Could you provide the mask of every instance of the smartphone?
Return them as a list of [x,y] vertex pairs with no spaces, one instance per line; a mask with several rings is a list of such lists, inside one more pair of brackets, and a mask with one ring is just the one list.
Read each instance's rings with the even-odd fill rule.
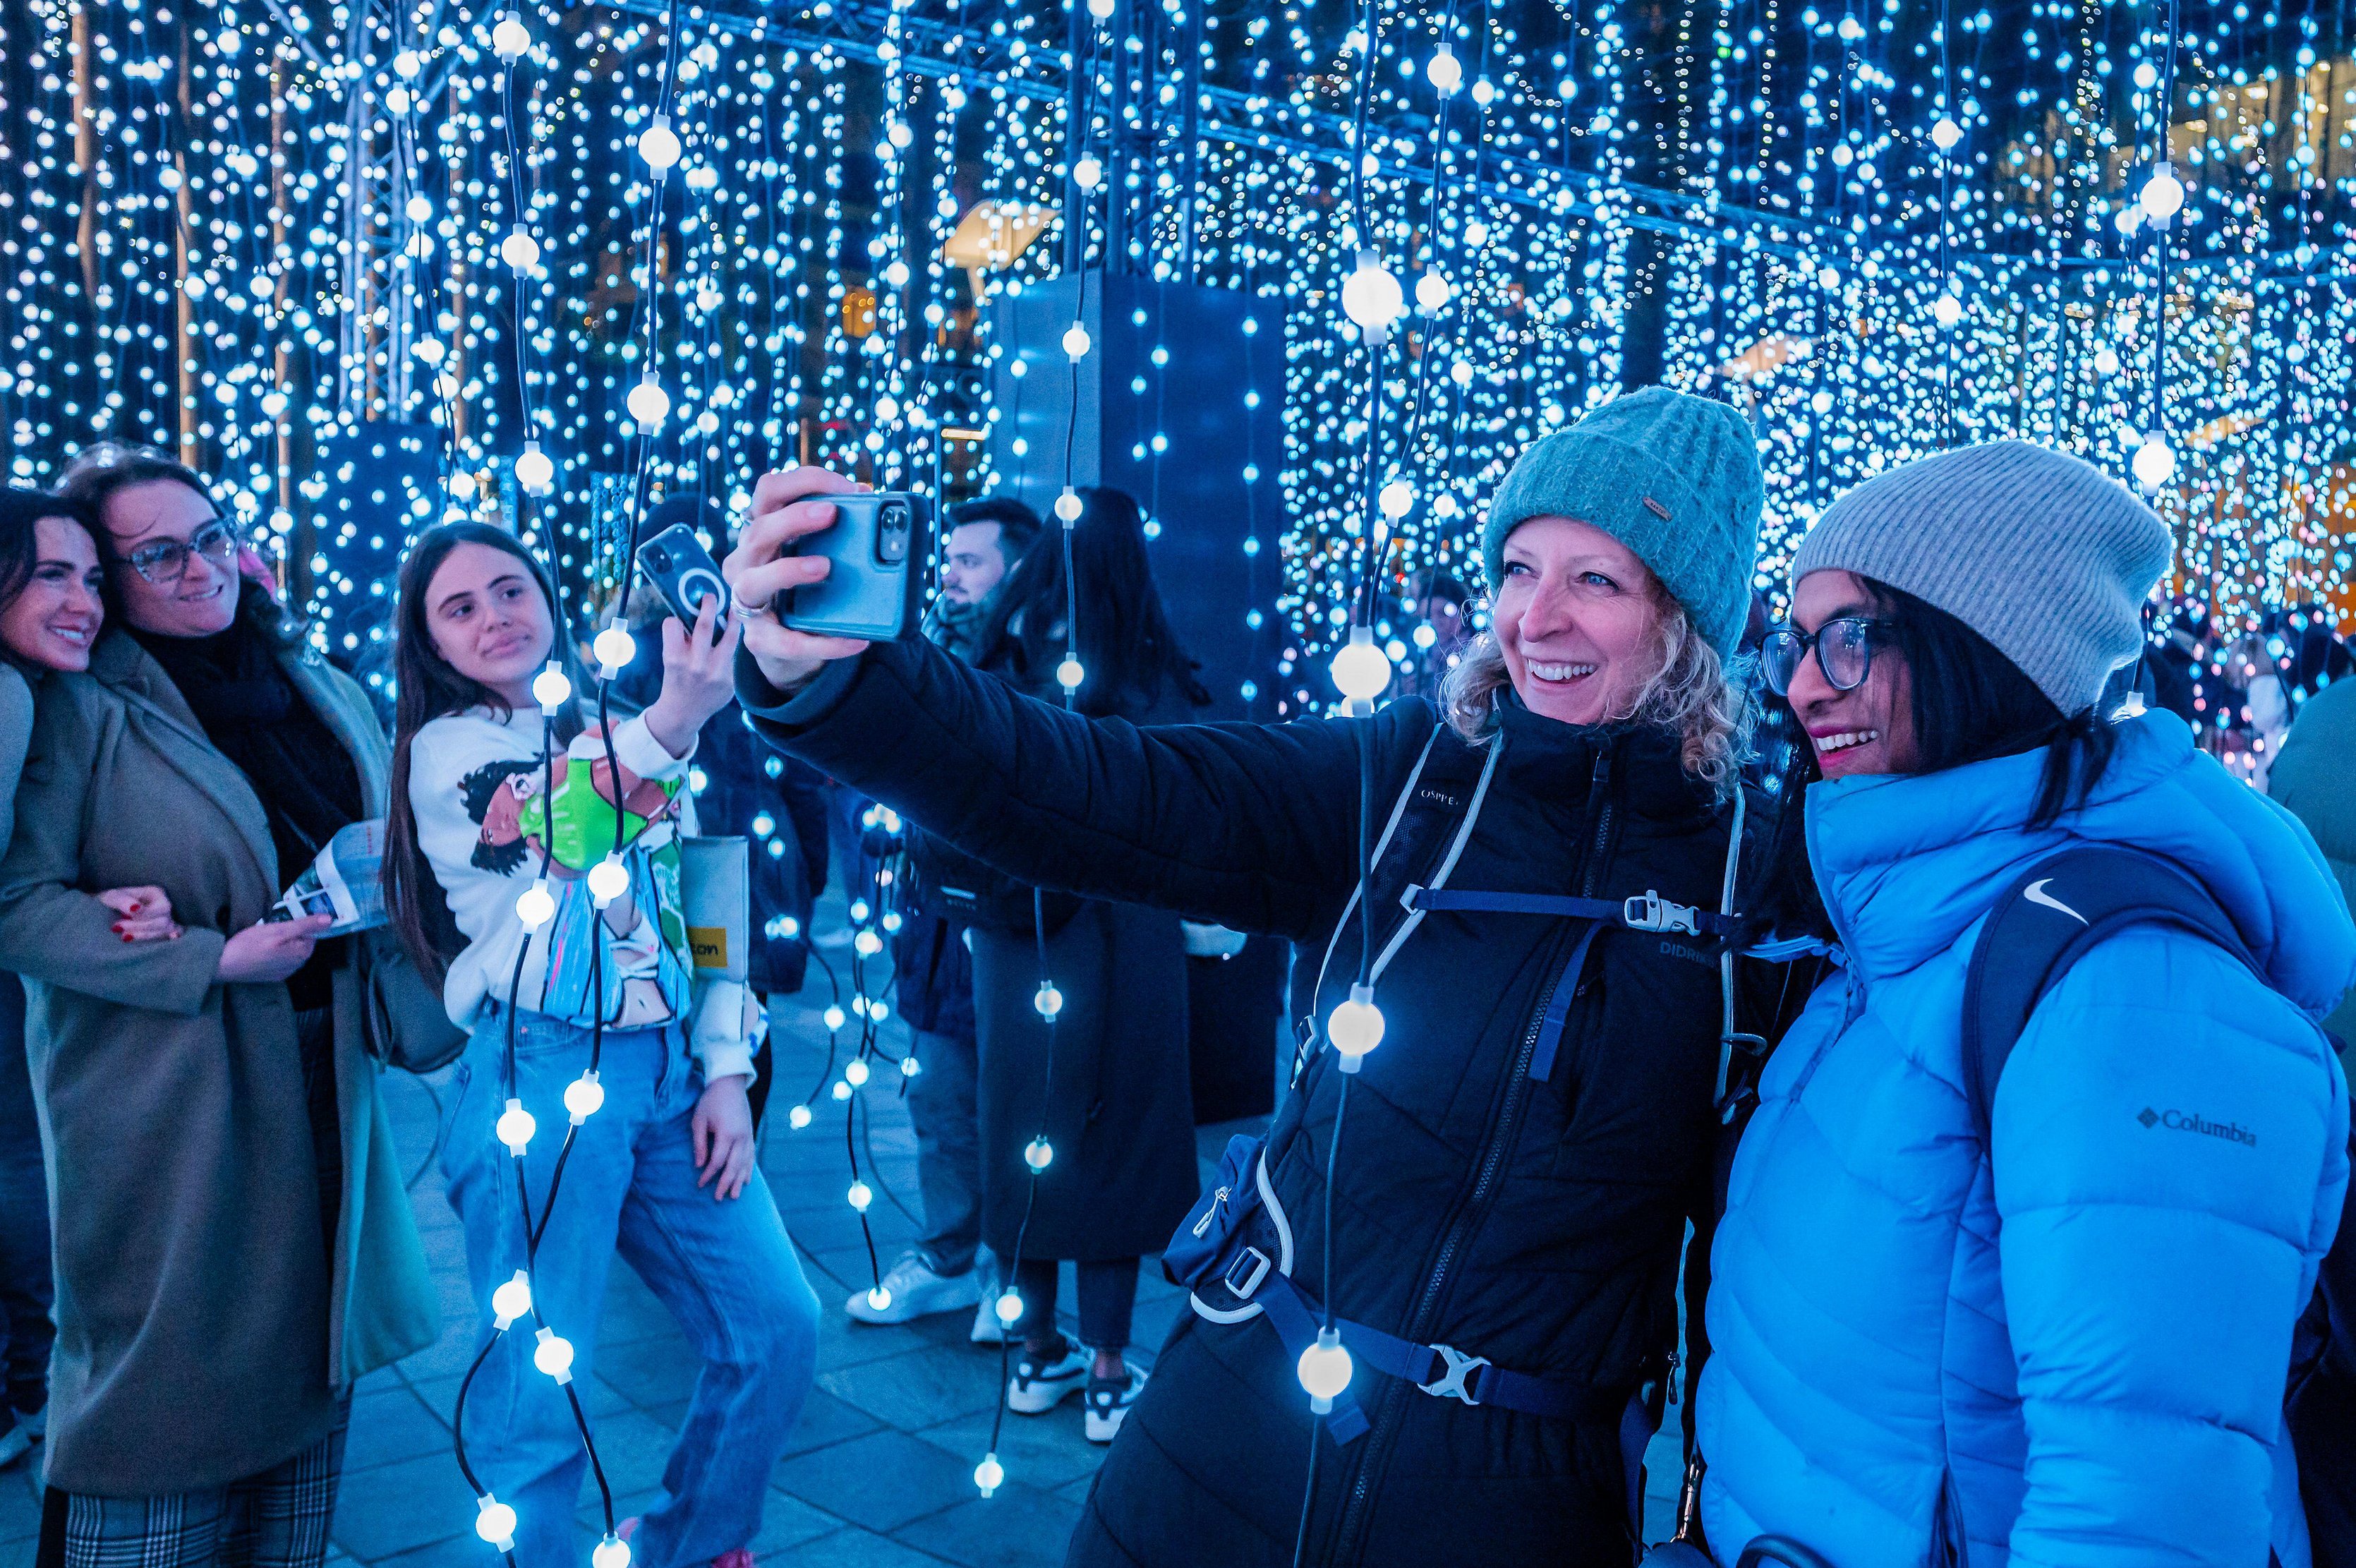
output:
[[701,542],[687,524],[675,524],[642,543],[636,553],[638,565],[684,626],[692,630],[705,599],[713,598],[725,609],[728,595],[720,569]]
[[792,590],[778,617],[783,625],[802,632],[885,642],[899,638],[921,618],[924,573],[930,557],[933,522],[929,499],[908,492],[873,492],[830,497],[838,514],[830,527],[794,542],[793,553],[826,556],[833,564],[826,580]]

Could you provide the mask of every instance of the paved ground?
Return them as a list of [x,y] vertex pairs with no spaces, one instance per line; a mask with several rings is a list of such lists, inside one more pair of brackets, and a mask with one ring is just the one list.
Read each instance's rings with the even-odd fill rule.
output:
[[[811,1127],[792,1133],[784,1112],[820,1074],[826,982],[814,966],[811,988],[776,1009],[782,1061],[762,1162],[823,1302],[818,1386],[775,1473],[756,1554],[798,1568],[1054,1568],[1102,1450],[1086,1442],[1076,1400],[1047,1417],[1008,1416],[998,1448],[1009,1479],[993,1499],[978,1498],[970,1476],[986,1446],[1000,1368],[997,1349],[969,1343],[970,1315],[934,1317],[909,1327],[873,1328],[850,1322],[840,1305],[869,1282],[867,1251],[843,1197],[848,1182],[841,1106],[819,1097]],[[452,1459],[448,1415],[472,1347],[462,1236],[431,1163],[439,1083],[392,1074],[386,1082],[406,1168],[421,1172],[412,1192],[448,1327],[438,1345],[367,1380],[356,1402],[332,1561],[392,1568],[493,1568],[493,1557],[471,1531],[475,1504]],[[695,1364],[667,1313],[626,1268],[616,1268],[601,1333],[598,1370],[582,1388],[620,1514],[639,1511],[653,1497],[686,1402]],[[913,1233],[914,1144],[902,1101],[880,1077],[870,1085],[875,1246],[886,1268]],[[0,1568],[30,1568],[39,1511],[29,1465],[0,1474]],[[1141,1346],[1157,1345],[1184,1302],[1147,1262],[1135,1328]],[[1652,1536],[1665,1535],[1676,1464],[1674,1449],[1655,1449]],[[1235,1125],[1203,1130],[1198,1146],[1214,1156]],[[594,1489],[584,1491],[584,1525],[596,1518]]]

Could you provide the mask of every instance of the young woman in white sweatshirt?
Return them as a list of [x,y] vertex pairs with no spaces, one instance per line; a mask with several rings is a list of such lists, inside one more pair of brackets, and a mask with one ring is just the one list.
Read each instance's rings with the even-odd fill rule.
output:
[[[519,1568],[568,1568],[579,1560],[573,1517],[586,1460],[577,1406],[548,1368],[562,1362],[547,1339],[569,1341],[571,1378],[592,1369],[606,1268],[616,1251],[670,1308],[704,1362],[668,1474],[676,1480],[629,1540],[639,1565],[748,1567],[766,1482],[814,1377],[817,1305],[758,1166],[745,1093],[763,1017],[742,984],[695,979],[681,916],[676,839],[695,831],[692,797],[681,787],[701,724],[730,699],[738,628],[710,605],[693,630],[666,621],[661,694],[641,715],[614,718],[609,744],[597,731],[594,703],[574,695],[544,713],[532,683],[551,664],[571,672],[548,576],[509,534],[461,522],[429,530],[404,563],[399,587],[393,800],[385,864],[391,919],[423,971],[440,975],[450,1017],[472,1032],[445,1113],[442,1166],[466,1237],[485,1346],[460,1414],[465,1454],[485,1491],[516,1510],[515,1551]],[[585,875],[611,854],[626,875],[626,890],[601,903]],[[568,783],[567,745],[575,776],[600,775],[586,835],[565,832],[590,780]],[[493,1296],[520,1273],[530,1286],[530,1311],[499,1321],[518,1293]],[[626,843],[614,854],[614,796],[620,796]]]

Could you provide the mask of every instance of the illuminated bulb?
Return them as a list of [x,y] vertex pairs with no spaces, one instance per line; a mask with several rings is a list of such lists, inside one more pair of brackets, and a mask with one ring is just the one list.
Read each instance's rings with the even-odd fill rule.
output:
[[1931,130],[1931,138],[1935,147],[1943,154],[1950,152],[1960,143],[1964,133],[1952,118],[1943,114],[1933,124]]
[[1073,182],[1083,190],[1094,190],[1102,179],[1102,165],[1094,156],[1083,156],[1073,166],[1072,173]]
[[1091,346],[1091,339],[1084,326],[1075,321],[1066,330],[1061,339],[1061,347],[1070,360],[1076,361],[1084,358],[1088,352]]
[[1336,1331],[1331,1327],[1320,1328],[1315,1342],[1302,1352],[1297,1363],[1297,1373],[1301,1385],[1312,1396],[1312,1412],[1322,1415],[1331,1413],[1333,1400],[1347,1389],[1354,1374],[1354,1362],[1347,1350],[1341,1346]]
[[537,1343],[532,1354],[535,1368],[562,1385],[572,1381],[571,1370],[574,1354],[572,1344],[545,1326],[537,1331]]
[[841,1079],[837,1079],[830,1088],[830,1096],[837,1102],[848,1101],[853,1092],[849,1084]]
[[1468,387],[1474,378],[1474,369],[1470,361],[1460,360],[1452,364],[1449,372],[1451,380],[1460,388]]
[[260,400],[261,410],[266,417],[275,420],[284,414],[289,404],[289,401],[284,392],[273,389]]
[[600,631],[593,640],[592,652],[607,671],[616,671],[631,663],[637,651],[634,637],[626,628],[617,624],[612,624]]
[[845,1025],[846,1019],[843,1010],[838,1005],[829,1005],[822,1014],[822,1022],[830,1032],[839,1030]]
[[476,1529],[479,1538],[502,1552],[512,1552],[514,1544],[514,1533],[518,1523],[517,1515],[512,1508],[498,1501],[492,1495],[487,1493],[478,1498],[478,1514]]
[[2098,374],[2106,377],[2115,375],[2120,368],[2120,360],[2115,350],[2107,346],[2097,349],[2093,359],[2094,367]]
[[1067,693],[1076,692],[1085,680],[1085,671],[1080,660],[1068,652],[1056,667],[1055,677],[1060,686]]
[[1451,291],[1447,279],[1435,264],[1430,267],[1418,280],[1415,292],[1416,303],[1428,314],[1436,314],[1448,305]]
[[893,1299],[892,1293],[885,1287],[879,1283],[869,1290],[866,1294],[867,1301],[872,1309],[881,1312],[888,1309]]
[[1063,1004],[1063,997],[1052,982],[1043,981],[1034,996],[1034,1008],[1044,1018],[1052,1019],[1057,1015]]
[[1099,21],[1108,19],[1113,14],[1115,7],[1114,0],[1088,0],[1087,6],[1090,16]]
[[1053,1147],[1044,1137],[1035,1137],[1025,1148],[1024,1158],[1031,1170],[1036,1173],[1044,1172],[1051,1164],[1053,1157]]
[[872,929],[862,929],[854,936],[853,942],[854,950],[862,957],[873,957],[881,952],[884,944],[880,936]]
[[2150,59],[2145,59],[2138,62],[2133,72],[2133,81],[2138,90],[2148,91],[2157,85],[2158,78],[2158,69]]
[[1396,478],[1384,486],[1378,495],[1379,508],[1385,517],[1394,522],[1406,516],[1415,502],[1413,486],[1404,478]]
[[1053,509],[1057,519],[1067,525],[1076,522],[1083,511],[1083,504],[1081,499],[1074,488],[1066,486],[1055,501]]
[[2156,166],[2139,192],[2138,203],[2146,216],[2154,222],[2164,222],[2179,211],[2184,203],[2186,189],[2169,163],[2163,161]]
[[413,81],[422,73],[423,59],[415,50],[403,49],[396,55],[392,63],[395,73],[405,81]]
[[864,1213],[873,1202],[873,1191],[864,1181],[855,1181],[850,1187],[847,1193],[847,1202],[856,1212]]
[[2176,472],[2176,458],[2162,431],[2154,430],[2147,435],[2131,460],[2132,471],[2138,484],[2147,495],[2168,485]]
[[1829,413],[1834,406],[1835,399],[1830,391],[1820,389],[1810,397],[1810,408],[1818,415]]
[[536,1122],[530,1113],[524,1110],[519,1099],[509,1098],[495,1125],[495,1134],[514,1156],[521,1157],[536,1130]]
[[854,1059],[845,1068],[844,1078],[854,1088],[862,1087],[868,1081],[871,1075],[867,1063],[862,1059]]
[[583,1076],[569,1084],[563,1092],[562,1102],[572,1122],[577,1126],[603,1107],[605,1092],[594,1070],[584,1070]]
[[1865,27],[1858,18],[1852,15],[1843,17],[1837,27],[1838,36],[1843,41],[1854,44],[1865,37]]
[[1336,652],[1328,669],[1337,689],[1350,702],[1370,703],[1388,685],[1392,672],[1390,663],[1372,640],[1371,629],[1363,624],[1353,627],[1349,640]]
[[[528,52],[531,46],[530,36],[517,10],[509,9],[504,13],[493,30],[492,44],[494,50],[502,60],[511,62]],[[596,1568],[608,1568],[602,1562]]]
[[502,1332],[514,1322],[530,1313],[532,1298],[527,1272],[519,1269],[510,1279],[494,1289],[491,1299],[496,1327]]
[[1019,1293],[1010,1289],[1001,1294],[994,1304],[994,1314],[1001,1324],[1011,1326],[1022,1317],[1023,1309]]
[[1355,1072],[1364,1056],[1375,1048],[1382,1040],[1386,1026],[1382,1014],[1373,1002],[1371,986],[1354,983],[1348,999],[1337,1005],[1328,1018],[1326,1031],[1328,1040],[1341,1057],[1340,1069],[1345,1072]]
[[2121,235],[2127,236],[2134,234],[2143,222],[2143,211],[2139,205],[2131,204],[2122,208],[2114,217],[2115,227]]
[[922,1069],[918,1058],[912,1054],[902,1058],[900,1068],[904,1077],[912,1078],[918,1076]]
[[531,693],[545,714],[552,714],[559,711],[572,695],[572,683],[561,666],[552,659],[532,681]]
[[[423,195],[413,195],[408,199],[404,208],[405,214],[411,222],[421,224],[431,220],[433,209],[430,202]],[[257,278],[257,283],[262,282],[262,278]]]
[[1442,96],[1450,95],[1457,91],[1462,81],[1462,68],[1449,42],[1442,40],[1427,66],[1427,77]]
[[1943,293],[1934,303],[1933,311],[1934,317],[1942,328],[1952,328],[1959,322],[1964,313],[1962,302],[1952,294]]
[[589,891],[601,908],[622,897],[629,888],[629,873],[620,859],[609,853],[607,856],[590,868],[586,878]]
[[1837,290],[1840,285],[1840,276],[1837,270],[1828,264],[1820,269],[1817,274],[1818,285],[1826,291]]
[[1355,269],[1343,285],[1343,305],[1345,315],[1363,330],[1372,334],[1384,333],[1404,310],[1404,298],[1398,280],[1370,250],[1360,252]]
[[679,161],[682,146],[672,130],[668,114],[658,113],[637,140],[637,151],[659,178]]
[[527,493],[536,496],[547,494],[552,489],[554,471],[552,461],[541,449],[536,440],[526,440],[522,452],[516,460],[514,470],[517,482]]
[[[1004,1481],[1004,1471],[995,1453],[991,1452],[977,1466],[973,1473],[974,1480],[980,1497],[989,1498]],[[1092,11],[1099,0],[1089,0]]]
[[503,261],[513,270],[519,273],[528,271],[537,265],[541,252],[536,241],[521,224],[516,224],[501,243],[500,253]]
[[1495,99],[1497,90],[1491,81],[1484,78],[1475,81],[1471,91],[1475,103],[1484,109]]
[[543,878],[537,880],[518,897],[516,910],[519,918],[528,930],[535,931],[553,917],[557,908]]
[[628,1568],[632,1559],[630,1546],[616,1536],[609,1533],[592,1550],[593,1568]]
[[626,407],[632,419],[642,428],[650,430],[659,427],[667,416],[670,407],[669,397],[650,369],[644,372],[638,383],[632,388],[626,398]]
[[808,1104],[797,1104],[789,1110],[787,1118],[789,1128],[796,1131],[806,1129],[811,1123],[812,1113]]
[[1485,223],[1476,219],[1468,222],[1465,227],[1463,238],[1465,246],[1469,249],[1478,250],[1485,245],[1489,236],[1489,230]]

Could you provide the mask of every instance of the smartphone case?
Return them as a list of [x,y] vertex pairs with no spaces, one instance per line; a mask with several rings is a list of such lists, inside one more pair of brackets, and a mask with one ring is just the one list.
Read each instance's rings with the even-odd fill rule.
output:
[[[921,618],[924,575],[932,552],[933,516],[929,499],[906,492],[878,492],[832,497],[838,518],[829,528],[797,541],[794,553],[824,555],[834,564],[827,580],[793,590],[778,619],[788,628],[809,633],[884,642],[897,639]],[[894,505],[905,508],[905,535],[884,526]]]
[[670,526],[638,546],[637,565],[661,595],[673,614],[691,628],[694,626],[704,596],[716,596],[724,607],[729,596],[719,567],[694,532],[685,523]]

